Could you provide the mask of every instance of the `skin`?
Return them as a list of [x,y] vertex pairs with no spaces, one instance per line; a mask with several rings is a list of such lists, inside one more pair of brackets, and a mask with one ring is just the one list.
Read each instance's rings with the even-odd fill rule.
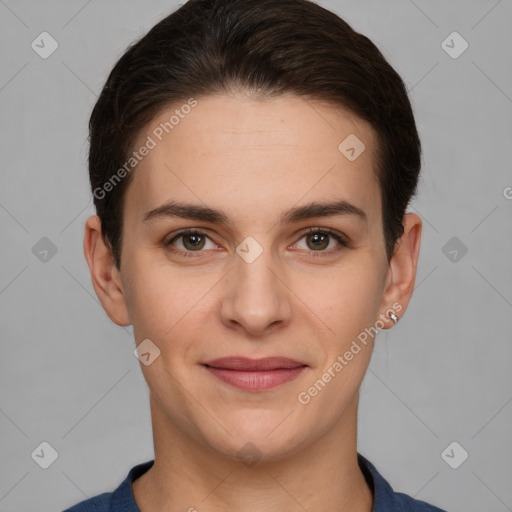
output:
[[[357,335],[384,317],[384,329],[394,325],[385,312],[398,303],[403,315],[413,292],[421,235],[421,219],[415,214],[404,215],[404,232],[389,263],[385,255],[380,192],[376,176],[376,136],[371,126],[348,111],[291,95],[262,100],[239,93],[197,98],[198,104],[138,165],[125,195],[121,269],[116,268],[109,250],[102,241],[100,220],[94,215],[87,220],[83,247],[95,290],[108,316],[118,325],[133,325],[136,343],[149,339],[162,351],[150,366],[140,365],[149,388],[155,452],[155,466],[132,484],[135,498],[142,512],[189,510],[193,507],[200,512],[233,511],[371,511],[373,497],[356,459],[358,391],[370,361],[373,339],[306,405],[301,404],[296,397],[309,389],[351,344]],[[214,377],[200,364],[215,358],[237,355],[248,357],[286,356],[304,362],[309,367],[292,381],[264,392],[239,391]],[[230,221],[229,225],[172,217],[156,217],[144,223],[144,214],[170,200],[187,202],[224,211]],[[365,211],[367,222],[352,214],[305,219],[289,224],[279,223],[281,212],[312,202],[329,202],[342,199]],[[357,160],[349,161],[337,147],[352,132],[367,146]],[[306,228],[329,228],[349,238],[348,248],[328,235],[318,249]],[[254,262],[248,264],[235,250],[250,235],[264,250]],[[177,107],[173,106],[157,115],[134,145],[139,148],[159,123],[167,121]],[[249,442],[256,446],[260,458],[256,464],[246,465],[236,453]],[[193,227],[205,233],[204,238],[182,237],[165,246],[180,229]]]

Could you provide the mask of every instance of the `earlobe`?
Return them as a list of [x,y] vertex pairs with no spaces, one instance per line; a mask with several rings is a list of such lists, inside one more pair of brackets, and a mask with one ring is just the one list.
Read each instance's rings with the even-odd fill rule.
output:
[[105,243],[102,236],[101,221],[99,217],[95,215],[88,218],[85,225],[84,241],[83,246],[85,258],[88,264],[94,289],[105,311],[111,320],[118,325],[123,326],[131,325],[131,323],[126,305],[120,274],[115,265],[113,256],[110,250]]
[[399,320],[404,313],[412,296],[414,288],[421,241],[422,222],[419,216],[413,213],[409,213],[405,215],[403,220],[404,232],[402,236],[398,241],[393,255],[389,263],[389,272],[386,287],[381,304],[381,308],[387,321],[386,328],[389,328],[396,324],[389,313],[393,313]]

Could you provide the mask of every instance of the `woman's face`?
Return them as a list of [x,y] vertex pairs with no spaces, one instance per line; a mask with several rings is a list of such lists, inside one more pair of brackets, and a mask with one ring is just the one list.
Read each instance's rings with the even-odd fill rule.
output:
[[[383,234],[380,191],[376,176],[376,137],[369,125],[350,113],[291,95],[260,101],[241,96],[220,95],[198,98],[196,107],[180,109],[179,105],[161,112],[138,138],[135,148],[154,145],[138,163],[125,197],[120,279],[137,345],[145,339],[149,359],[152,364],[141,364],[159,420],[153,428],[179,431],[220,453],[235,456],[246,445],[270,460],[308,445],[326,433],[356,419],[357,392],[370,359],[373,337],[366,335],[366,345],[360,342],[364,330],[389,324],[382,315],[394,305],[391,295],[386,293],[389,277]],[[206,362],[227,357],[260,358],[287,357],[304,366],[299,370],[269,370],[266,375],[232,370],[217,371],[206,368]],[[218,212],[218,216],[187,217],[187,208],[164,207],[172,203]],[[192,228],[200,233],[179,235],[179,231]],[[163,129],[178,108],[180,115]],[[321,206],[336,204],[338,208],[322,210]],[[221,377],[237,381],[238,385],[224,381]]]

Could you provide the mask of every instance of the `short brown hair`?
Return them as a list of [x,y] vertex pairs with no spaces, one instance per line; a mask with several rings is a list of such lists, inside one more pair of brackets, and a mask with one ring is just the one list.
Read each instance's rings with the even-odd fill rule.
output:
[[111,71],[90,118],[89,174],[97,213],[101,220],[103,237],[112,252],[116,265],[120,269],[123,199],[132,174],[127,175],[106,192],[102,187],[129,158],[136,136],[163,108],[180,101],[185,102],[190,98],[244,89],[263,95],[273,96],[289,93],[333,103],[349,109],[370,124],[377,134],[379,143],[378,179],[381,190],[383,226],[387,257],[391,258],[396,242],[403,233],[403,218],[409,201],[415,195],[420,169],[420,143],[411,107],[403,81],[374,44],[365,36],[356,32],[336,14],[308,0],[190,0],[157,24],[135,44],[130,45]]

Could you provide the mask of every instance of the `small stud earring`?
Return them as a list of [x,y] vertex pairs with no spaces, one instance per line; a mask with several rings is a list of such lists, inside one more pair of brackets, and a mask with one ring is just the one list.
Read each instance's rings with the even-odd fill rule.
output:
[[398,322],[398,318],[393,312],[389,312],[389,316],[393,321],[396,324]]

